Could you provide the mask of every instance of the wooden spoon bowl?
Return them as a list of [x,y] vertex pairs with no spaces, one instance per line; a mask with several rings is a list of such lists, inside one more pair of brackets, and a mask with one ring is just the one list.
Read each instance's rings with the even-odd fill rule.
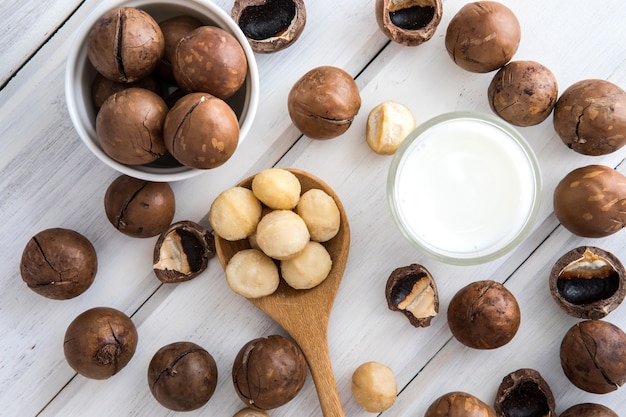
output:
[[[316,287],[306,290],[293,289],[282,280],[276,292],[267,296],[248,300],[278,323],[299,345],[307,360],[320,402],[324,417],[345,417],[335,381],[328,348],[328,323],[334,300],[344,272],[350,245],[350,230],[345,210],[336,193],[320,179],[306,172],[295,169],[287,169],[297,176],[300,181],[303,193],[312,188],[321,189],[333,198],[339,209],[341,220],[338,234],[327,242],[323,243],[330,255],[332,262],[332,266],[328,277]],[[216,252],[223,269],[236,252],[250,247],[248,240],[228,241],[215,235]],[[250,189],[253,176],[237,185]]]

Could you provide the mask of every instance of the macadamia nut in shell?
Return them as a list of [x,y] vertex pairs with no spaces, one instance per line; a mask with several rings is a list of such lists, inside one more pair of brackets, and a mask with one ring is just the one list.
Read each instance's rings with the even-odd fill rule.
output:
[[231,241],[243,239],[255,232],[262,213],[262,206],[251,190],[243,187],[232,187],[221,192],[212,203],[209,212],[209,221],[215,233],[223,239]]

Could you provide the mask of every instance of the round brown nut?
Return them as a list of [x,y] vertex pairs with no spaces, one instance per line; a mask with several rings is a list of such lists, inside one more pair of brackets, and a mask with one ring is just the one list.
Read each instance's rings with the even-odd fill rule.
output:
[[90,287],[94,280],[97,272],[97,254],[92,244],[86,237],[75,231],[62,228],[51,228],[39,232],[30,239],[26,245],[21,256],[20,271],[22,279],[30,289],[38,294],[51,299],[63,300],[73,298],[83,293]]
[[331,66],[322,66],[310,70],[295,83],[288,94],[288,109],[290,117],[295,126],[305,135],[313,139],[332,139],[342,134],[349,128],[361,105],[361,99],[358,87],[350,74],[339,68]]
[[620,305],[626,295],[624,266],[618,258],[611,253],[599,248],[591,246],[582,246],[569,251],[559,258],[551,270],[549,282],[551,294],[563,311],[574,317],[586,319],[599,319],[604,317]]
[[104,152],[114,160],[123,164],[134,165],[141,165],[155,161],[166,153],[166,149],[163,139],[163,124],[168,111],[165,101],[158,95],[151,91],[141,88],[129,88],[109,96],[102,106],[96,117],[96,131],[98,141]]
[[554,396],[548,384],[536,370],[527,368],[523,368],[515,371],[504,377],[498,389],[496,396],[494,409],[498,417],[507,417],[513,415],[536,416],[556,416],[555,409],[556,405]]
[[605,406],[600,404],[590,403],[582,403],[570,407],[561,414],[560,413],[560,417],[619,417],[617,413]]
[[519,22],[513,11],[501,3],[493,1],[476,1],[464,5],[452,18],[448,25],[445,38],[445,47],[453,61],[462,68],[470,72],[486,73],[497,69],[509,62],[517,50],[521,39],[521,30]]
[[224,100],[230,97],[241,88],[245,81],[248,67],[246,55],[242,47],[234,36],[222,29],[212,26],[200,26],[181,39],[177,45],[173,61],[173,74],[180,88],[189,93],[194,92],[201,92],[210,94]]
[[166,408],[176,411],[190,411],[198,409],[207,403],[213,395],[217,385],[218,370],[214,358],[207,350],[192,342],[174,342],[159,349],[153,356],[149,364],[147,377],[150,390],[156,400]]
[[239,126],[237,116],[228,104],[222,100],[209,94],[203,93],[191,93],[179,99],[165,117],[164,126],[164,140],[166,148],[174,158],[184,165],[199,169],[211,169],[221,166],[232,156],[238,146],[239,136]]
[[88,35],[88,59],[98,72],[111,80],[121,82],[133,82],[150,75],[159,63],[164,54],[164,38],[157,22],[145,11],[132,7],[119,7],[107,12],[97,20]]
[[417,46],[431,39],[435,32],[441,20],[443,9],[442,0],[376,0],[375,9],[377,22],[380,29],[389,39],[402,45],[411,46]]
[[146,181],[124,175],[120,175],[107,188],[104,199],[104,206],[106,215],[110,223],[118,230],[128,236],[142,238],[157,236],[168,228],[175,214],[175,197],[173,191],[168,183]]
[[455,294],[449,304],[447,316],[450,329],[455,338],[464,345],[477,349],[494,349],[503,346],[512,340],[518,330],[521,319],[521,314],[519,306],[513,294],[501,283],[491,280],[475,281],[464,287]]
[[608,236],[621,230],[626,224],[626,177],[615,169],[602,165],[589,165],[571,170],[557,185],[553,194],[553,203],[555,214],[562,225],[572,233],[582,237],[595,238]]
[[407,266],[397,268],[392,272],[387,281],[385,293],[389,310],[402,312],[408,319],[411,324],[416,327],[426,327],[430,326],[432,319],[438,314],[439,308],[439,298],[437,288],[434,279],[428,270],[421,265],[416,264],[412,264]]
[[496,417],[495,413],[491,407],[476,397],[468,393],[455,391],[444,394],[435,400],[427,409],[424,417]]
[[364,363],[357,367],[352,376],[351,391],[358,404],[366,411],[372,413],[380,413],[389,409],[395,402],[397,395],[397,384],[394,372],[387,366],[374,361]]
[[293,44],[299,38],[303,31],[306,23],[306,8],[303,0],[235,0],[230,15],[239,26],[246,37],[253,51],[260,53],[270,53],[282,50]]
[[283,405],[292,400],[301,390],[306,379],[307,371],[306,361],[300,348],[291,340],[279,335],[272,335],[265,338],[254,339],[243,346],[238,353],[234,361],[232,371],[232,378],[237,394],[247,406],[263,410],[269,410]]
[[153,270],[158,279],[164,283],[176,283],[191,280],[207,269],[209,260],[214,257],[216,253],[214,237],[212,233],[193,221],[180,221],[173,224],[158,237],[153,253]]
[[162,87],[159,81],[156,77],[150,75],[132,83],[124,83],[110,80],[98,73],[93,80],[91,89],[93,102],[96,109],[98,111],[107,98],[113,94],[128,88],[143,88],[151,91],[160,96],[162,93]]
[[124,368],[132,358],[136,349],[138,338],[137,330],[130,318],[123,313],[115,309],[107,307],[95,307],[80,314],[71,322],[66,331],[63,346],[65,358],[70,366],[77,372],[87,378],[99,380],[106,379],[116,374]]
[[195,29],[203,25],[201,21],[192,16],[186,15],[178,15],[167,19],[160,22],[159,25],[164,37],[164,54],[162,59],[155,71],[160,78],[171,83],[176,83],[172,68],[172,64],[174,57],[176,48],[179,41]]
[[488,98],[491,109],[504,120],[514,125],[521,126],[529,126],[536,125],[544,121],[552,112],[558,98],[558,85],[555,75],[545,66],[533,61],[512,61],[503,66],[495,75],[488,88]]
[[614,324],[601,320],[586,320],[572,326],[565,335],[561,343],[560,352],[561,366],[567,378],[580,389],[591,393],[604,394],[617,390],[626,382],[626,333]]
[[391,155],[395,153],[404,140],[416,127],[416,122],[414,117],[410,110],[403,104],[392,101],[386,101],[374,107],[370,112],[367,119],[366,128],[366,141],[371,149],[378,154],[385,155]]
[[626,91],[615,84],[605,80],[597,79],[590,79],[576,82],[565,90],[555,105],[553,123],[556,131],[561,139],[568,147],[581,154],[595,156],[609,154],[623,147],[626,143]]

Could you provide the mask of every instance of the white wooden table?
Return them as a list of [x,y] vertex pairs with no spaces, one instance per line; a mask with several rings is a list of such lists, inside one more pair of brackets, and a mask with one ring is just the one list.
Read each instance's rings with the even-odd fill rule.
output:
[[[626,260],[626,236],[619,233],[605,239],[579,239],[560,226],[552,210],[552,191],[559,180],[573,168],[593,163],[620,166],[625,150],[603,157],[585,157],[567,149],[554,132],[551,117],[536,127],[520,128],[540,159],[544,183],[542,207],[533,232],[516,250],[501,259],[474,267],[449,266],[425,257],[404,240],[393,224],[385,197],[385,184],[390,158],[373,154],[364,141],[367,112],[375,105],[390,98],[408,105],[419,123],[440,113],[456,110],[490,111],[485,94],[492,75],[467,73],[451,62],[443,45],[447,24],[464,1],[444,0],[443,19],[433,39],[415,49],[390,43],[376,25],[372,0],[316,0],[307,2],[308,23],[301,38],[292,47],[272,55],[257,55],[261,84],[260,108],[250,135],[226,165],[190,180],[172,184],[177,200],[176,220],[191,219],[205,224],[209,206],[219,192],[259,170],[276,165],[307,170],[329,183],[343,200],[352,229],[350,257],[330,321],[329,348],[346,416],[367,416],[350,395],[351,374],[360,363],[373,360],[386,364],[396,372],[400,393],[388,416],[421,416],[434,398],[453,390],[466,391],[493,405],[497,386],[506,374],[524,366],[540,371],[555,393],[558,414],[578,402],[599,402],[626,416],[624,391],[599,396],[579,390],[566,379],[560,366],[558,348],[565,331],[577,321],[560,310],[549,295],[548,274],[555,261],[565,252],[580,245],[596,245]],[[154,352],[165,344],[186,339],[202,345],[214,356],[220,370],[217,390],[207,405],[187,416],[232,416],[243,405],[234,392],[230,374],[232,362],[240,347],[251,339],[283,331],[269,318],[228,288],[216,258],[199,278],[177,285],[161,285],[151,271],[151,254],[156,239],[133,239],[120,234],[108,222],[103,211],[103,192],[118,174],[99,162],[80,141],[67,114],[63,89],[65,62],[75,31],[100,0],[26,0],[15,4],[5,0],[0,5],[0,277],[3,292],[0,301],[0,408],[1,416],[173,416],[153,399],[147,385],[147,366]],[[522,26],[522,42],[514,58],[541,61],[556,74],[561,90],[581,79],[601,77],[626,88],[626,3],[620,0],[590,1],[503,0],[516,14]],[[51,301],[28,290],[18,274],[21,252],[32,235],[50,226],[76,229],[90,239],[98,252],[99,268],[95,282],[85,294],[68,301]],[[297,78],[318,64],[342,67],[356,78],[364,103],[352,127],[341,137],[324,142],[302,137],[288,119],[286,95]],[[95,306],[112,306],[131,316],[139,331],[139,346],[129,365],[111,379],[97,382],[75,374],[63,358],[62,341],[67,325],[78,313]],[[472,350],[453,340],[444,317],[449,301],[460,287],[482,278],[502,281],[514,293],[522,309],[522,324],[515,338],[507,346],[491,351]],[[440,290],[441,312],[428,329],[414,329],[401,314],[388,310],[384,294],[385,282],[393,268],[419,262],[432,272]],[[269,413],[273,416],[321,416],[311,376],[302,391],[292,402]],[[626,305],[605,318],[626,330]],[[229,13],[232,1],[215,0]]]

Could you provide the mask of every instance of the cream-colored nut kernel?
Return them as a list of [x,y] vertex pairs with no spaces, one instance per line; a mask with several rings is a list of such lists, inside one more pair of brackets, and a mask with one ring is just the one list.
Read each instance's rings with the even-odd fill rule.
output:
[[318,285],[326,279],[332,267],[332,260],[326,248],[320,243],[314,241],[310,241],[302,252],[295,257],[290,259],[281,261],[280,267],[282,277],[292,288],[299,289],[309,289]]
[[310,239],[310,235],[303,219],[293,211],[287,210],[274,210],[263,217],[258,225],[256,233],[256,242],[260,249],[267,255],[278,260],[282,260],[291,258],[302,252]]
[[254,409],[250,408],[246,408],[237,412],[233,417],[269,417],[269,414],[264,411]]
[[370,112],[367,119],[366,130],[366,140],[371,149],[378,154],[385,155],[391,155],[395,153],[398,148],[410,132],[416,128],[416,121],[411,111],[403,104],[392,101],[386,101],[374,107]]
[[159,250],[159,258],[157,263],[153,264],[153,269],[178,271],[183,274],[190,274],[192,271],[186,254],[184,250],[181,236],[175,230],[167,234]]
[[232,187],[219,194],[210,207],[209,216],[209,221],[215,233],[220,237],[226,240],[233,241],[243,239],[247,237],[254,232],[261,217],[262,209],[262,204],[254,195],[252,191],[243,187]]
[[388,409],[394,404],[397,394],[397,383],[393,371],[388,367],[380,363],[372,361],[364,363],[357,368],[353,374],[351,388],[353,395],[358,404],[368,412],[379,413]]
[[289,210],[295,207],[300,197],[301,189],[301,185],[297,177],[291,172],[287,170],[279,168],[271,168],[262,171],[254,176],[251,187],[254,194],[263,204],[273,209]]
[[278,288],[279,280],[278,268],[272,259],[259,250],[255,249],[245,249],[236,253],[229,261],[225,269],[225,274],[227,282],[230,288],[236,293],[247,298],[257,298],[272,294]]
[[332,197],[322,190],[318,189],[310,189],[302,195],[296,207],[296,212],[305,222],[309,231],[312,240],[319,242],[325,242],[333,238],[338,232],[340,225],[340,213],[336,203]]

